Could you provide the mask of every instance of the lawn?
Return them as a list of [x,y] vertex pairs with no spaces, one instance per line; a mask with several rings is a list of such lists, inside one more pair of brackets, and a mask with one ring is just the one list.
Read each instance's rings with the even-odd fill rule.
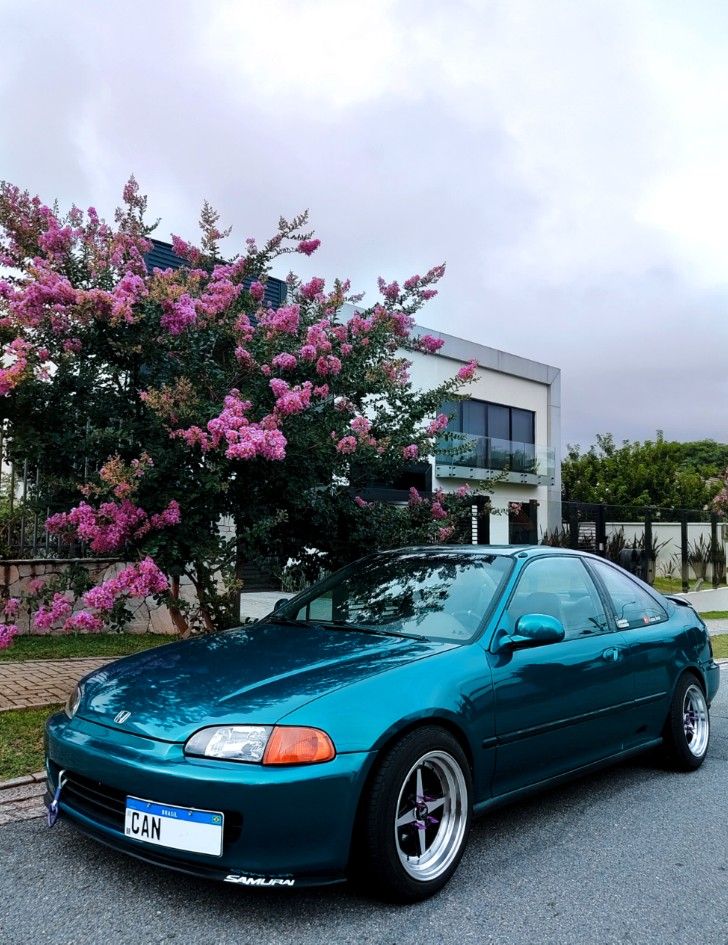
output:
[[0,712],[0,781],[6,780],[42,770],[44,765],[43,732],[45,720],[52,714],[60,709],[61,705],[51,705],[43,707]]
[[0,661],[17,660],[50,659],[93,657],[111,657],[129,655],[162,644],[172,642],[177,638],[173,635],[148,633],[142,634],[108,633],[87,634],[28,636],[18,636],[9,648],[0,651]]
[[710,637],[711,641],[713,652],[715,658],[728,658],[728,634],[721,634]]
[[[653,586],[656,590],[664,594],[677,593],[682,593],[682,580],[678,577],[655,577]],[[708,590],[712,589],[712,582],[704,580],[701,586],[701,590]],[[695,590],[695,580],[689,581],[689,591]],[[719,586],[725,587],[725,582]]]
[[728,611],[724,610],[725,611],[711,611],[703,612],[699,615],[704,619],[728,619]]

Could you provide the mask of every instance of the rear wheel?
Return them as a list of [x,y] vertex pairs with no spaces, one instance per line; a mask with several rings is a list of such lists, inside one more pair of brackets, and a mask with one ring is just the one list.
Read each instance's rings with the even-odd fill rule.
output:
[[696,678],[690,674],[686,674],[679,680],[674,694],[665,728],[665,754],[670,765],[678,770],[689,771],[697,769],[702,763],[707,753],[710,736],[710,720],[708,704],[704,693]]
[[366,884],[380,897],[401,902],[414,902],[427,898],[443,887],[455,871],[463,854],[470,826],[472,787],[469,765],[462,749],[455,738],[443,729],[429,726],[410,733],[388,751],[375,775],[364,805],[359,870]]

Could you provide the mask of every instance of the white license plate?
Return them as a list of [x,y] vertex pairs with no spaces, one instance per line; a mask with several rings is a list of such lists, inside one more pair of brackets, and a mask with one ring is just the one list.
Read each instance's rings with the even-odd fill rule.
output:
[[156,845],[180,850],[217,856],[222,855],[224,815],[220,812],[200,810],[153,802],[129,796],[126,801],[125,818],[125,835],[130,838]]

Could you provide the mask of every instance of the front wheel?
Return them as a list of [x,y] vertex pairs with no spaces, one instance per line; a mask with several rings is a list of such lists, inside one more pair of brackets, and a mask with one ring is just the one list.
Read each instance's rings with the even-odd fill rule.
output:
[[379,766],[364,804],[360,871],[367,885],[383,898],[401,902],[416,902],[431,896],[445,885],[457,868],[465,848],[471,820],[472,779],[468,762],[460,745],[455,738],[443,729],[429,726],[410,733],[389,750]]
[[678,683],[674,694],[665,728],[665,751],[667,759],[673,768],[684,771],[695,770],[701,765],[707,753],[710,736],[710,720],[708,704],[704,692],[695,677],[691,675],[684,675]]

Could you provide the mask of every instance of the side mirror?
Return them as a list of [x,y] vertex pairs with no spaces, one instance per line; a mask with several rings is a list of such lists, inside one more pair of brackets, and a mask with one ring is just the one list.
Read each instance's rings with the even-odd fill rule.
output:
[[502,642],[502,647],[514,649],[538,646],[558,642],[564,639],[565,630],[560,620],[549,615],[534,613],[521,616],[517,621],[514,633],[504,638]]
[[279,598],[275,603],[273,610],[273,612],[277,611],[280,607],[288,603],[289,598]]

